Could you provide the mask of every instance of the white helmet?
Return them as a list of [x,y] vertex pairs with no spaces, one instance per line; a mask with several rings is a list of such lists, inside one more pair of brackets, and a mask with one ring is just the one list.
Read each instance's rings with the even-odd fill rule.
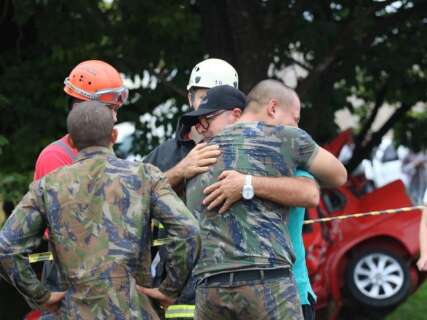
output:
[[210,88],[221,85],[229,85],[238,88],[238,75],[235,69],[227,62],[223,60],[214,58],[210,58],[203,61],[197,64],[193,69],[190,76],[189,82],[187,86],[187,90],[189,90],[193,87]]

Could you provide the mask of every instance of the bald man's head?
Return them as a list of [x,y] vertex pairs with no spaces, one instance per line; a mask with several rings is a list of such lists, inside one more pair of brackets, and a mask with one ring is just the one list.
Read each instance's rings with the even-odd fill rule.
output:
[[[271,119],[268,122],[274,124],[280,124],[296,126],[298,125],[300,114],[300,102],[296,92],[279,81],[270,79],[268,79],[260,82],[251,90],[247,96],[247,106],[244,113],[251,113],[259,116],[261,121],[267,121],[262,116],[266,116]],[[280,112],[279,114],[275,114],[276,110]]]
[[250,91],[247,97],[248,104],[254,102],[260,105],[264,105],[268,104],[271,99],[275,99],[279,100],[281,104],[286,107],[292,105],[298,97],[294,90],[287,87],[279,81],[270,79],[268,79],[260,82]]

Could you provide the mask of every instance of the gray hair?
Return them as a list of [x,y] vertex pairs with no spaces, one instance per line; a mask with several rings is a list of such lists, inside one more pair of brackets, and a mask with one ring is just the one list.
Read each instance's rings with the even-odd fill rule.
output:
[[271,79],[267,79],[260,82],[253,87],[247,96],[247,109],[256,112],[262,106],[268,104],[271,99],[277,99],[282,106],[286,108],[292,106],[298,97],[295,91],[285,85],[281,82],[276,80]]
[[96,101],[85,101],[80,103],[76,103],[68,115],[67,120],[67,129],[78,150],[80,150],[92,146],[101,146],[108,147],[111,143],[111,135],[114,125],[112,110],[103,103]]

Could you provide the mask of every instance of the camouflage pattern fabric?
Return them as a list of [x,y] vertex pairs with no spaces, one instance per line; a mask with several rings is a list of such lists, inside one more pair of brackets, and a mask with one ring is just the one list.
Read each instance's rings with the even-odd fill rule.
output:
[[257,281],[241,283],[235,283],[231,286],[226,287],[214,283],[208,286],[198,285],[196,292],[196,314],[195,319],[200,320],[265,320],[295,320],[303,319],[301,307],[295,283],[292,277],[288,277],[263,282]]
[[148,164],[134,163],[116,158],[111,149],[100,147],[90,147],[80,152],[77,160],[73,165],[59,169],[39,180],[32,183],[29,191],[18,205],[0,233],[0,263],[19,291],[36,303],[42,304],[49,298],[50,292],[37,278],[30,266],[26,255],[40,243],[44,229],[48,228],[55,261],[68,288],[60,309],[59,319],[158,319],[148,298],[137,293],[136,284],[150,287],[152,281],[150,273],[151,253],[151,218],[155,218],[163,224],[171,241],[167,245],[168,255],[167,276],[160,286],[160,291],[174,299],[178,296],[188,277],[198,254],[200,244],[198,223],[173,191],[160,170]]
[[208,172],[198,175],[187,183],[187,205],[200,221],[202,244],[201,254],[195,269],[193,273],[202,278],[218,273],[249,268],[265,268],[290,267],[294,260],[287,224],[289,208],[256,197],[251,200],[242,200],[233,205],[226,213],[221,215],[215,210],[209,211],[202,203],[204,196],[203,191],[205,187],[217,181],[217,177],[223,170],[234,169],[247,174],[262,176],[293,176],[296,168],[308,168],[319,147],[306,132],[297,128],[280,126],[272,126],[259,122],[239,123],[229,127],[213,138],[210,143],[219,145],[222,152],[215,165],[210,168]]

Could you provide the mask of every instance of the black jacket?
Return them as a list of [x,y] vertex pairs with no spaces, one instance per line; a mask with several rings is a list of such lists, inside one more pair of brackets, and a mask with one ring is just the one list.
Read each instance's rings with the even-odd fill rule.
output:
[[188,126],[183,125],[179,120],[176,132],[175,137],[169,139],[161,144],[157,147],[143,159],[144,162],[152,164],[158,167],[162,171],[164,172],[172,168],[184,158],[191,150],[195,145],[194,141],[190,139],[185,138],[190,130]]

